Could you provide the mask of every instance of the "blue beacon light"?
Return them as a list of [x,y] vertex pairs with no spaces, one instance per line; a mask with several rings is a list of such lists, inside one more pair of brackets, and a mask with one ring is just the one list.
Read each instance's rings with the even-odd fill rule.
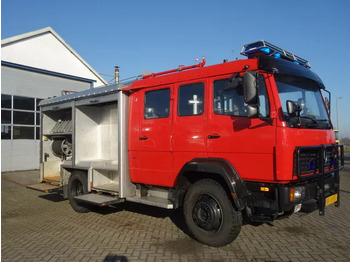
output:
[[271,52],[271,50],[270,49],[265,47],[266,48],[261,48],[261,51],[266,52],[264,53],[270,54]]
[[242,47],[241,54],[248,57],[249,58],[256,58],[263,54],[274,57],[275,58],[279,58],[288,60],[296,64],[303,66],[310,69],[310,65],[308,61],[294,54],[272,44],[264,40],[260,40],[260,41],[255,42],[248,44],[247,44]]

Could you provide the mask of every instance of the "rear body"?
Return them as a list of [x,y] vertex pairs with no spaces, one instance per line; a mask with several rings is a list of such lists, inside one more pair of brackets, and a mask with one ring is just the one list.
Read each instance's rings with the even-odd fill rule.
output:
[[[231,242],[238,234],[243,220],[254,222],[270,222],[299,211],[312,212],[317,208],[322,216],[326,206],[334,203],[339,206],[339,174],[343,161],[343,147],[335,142],[335,136],[321,92],[324,88],[322,81],[308,67],[308,63],[296,56],[294,62],[287,56],[283,59],[266,51],[250,52],[252,46],[245,46],[250,59],[240,60],[204,67],[205,61],[197,65],[146,76],[133,82],[101,88],[43,101],[41,105],[42,127],[41,180],[51,183],[33,187],[52,190],[52,186],[63,187],[65,196],[69,198],[74,209],[79,212],[88,210],[83,204],[113,205],[126,200],[170,209],[184,207],[186,222],[194,238],[208,245],[221,246]],[[268,43],[260,40],[259,45]]]

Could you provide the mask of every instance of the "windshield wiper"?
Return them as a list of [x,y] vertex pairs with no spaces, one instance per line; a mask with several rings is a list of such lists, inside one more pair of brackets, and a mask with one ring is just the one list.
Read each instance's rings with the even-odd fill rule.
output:
[[[290,121],[291,127],[307,127],[314,128],[318,126],[317,122],[312,118],[308,116],[303,116],[297,117],[299,116],[293,116],[295,117],[290,117]],[[308,119],[312,120],[312,124],[311,122],[302,121],[304,122],[302,123],[301,119]]]
[[332,128],[332,125],[330,124],[328,119],[315,119],[309,116],[300,116],[300,119],[307,119],[312,121],[312,123],[301,123],[301,121],[299,122],[299,126],[303,125],[303,126],[307,127],[316,128],[323,128],[320,126],[324,126],[325,123],[327,128]]
[[309,116],[300,116],[300,118],[305,119],[313,120],[312,121],[313,123],[317,125],[318,123],[315,119]]
[[[318,128],[319,126],[318,122],[313,118],[309,116],[293,116],[295,117],[290,117],[294,119],[293,122],[292,127],[297,127],[301,128],[305,127],[310,128]],[[307,120],[311,120],[312,122],[307,121]]]
[[328,122],[330,120],[326,119],[317,119],[316,121],[324,122]]
[[333,127],[333,126],[328,119],[318,119],[317,122],[327,123],[325,124],[327,124],[327,128],[328,128],[332,129]]

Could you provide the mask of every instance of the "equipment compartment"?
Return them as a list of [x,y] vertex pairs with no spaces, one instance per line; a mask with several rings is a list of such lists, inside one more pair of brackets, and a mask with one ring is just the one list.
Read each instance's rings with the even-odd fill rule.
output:
[[64,109],[52,111],[43,111],[43,134],[48,136],[53,135],[61,135],[72,134],[72,108],[66,108]]
[[56,110],[51,107],[47,108],[44,107],[42,113],[42,149],[42,164],[41,181],[60,181],[60,164],[66,160],[71,160],[73,152],[72,145],[72,134],[73,130],[72,121],[72,108],[70,107]]
[[118,149],[118,112],[117,101],[109,102],[90,105],[81,105],[76,107],[75,114],[75,123],[76,121],[75,130],[75,165],[79,166],[82,165],[86,166],[87,164],[91,166],[95,165],[99,162],[103,162],[106,167],[110,165],[113,169],[117,169]]

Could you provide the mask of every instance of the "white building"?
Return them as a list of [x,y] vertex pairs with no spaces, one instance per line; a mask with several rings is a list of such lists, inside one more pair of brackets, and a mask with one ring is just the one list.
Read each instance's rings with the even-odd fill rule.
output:
[[1,171],[8,171],[34,169],[39,169],[40,121],[38,103],[43,99],[55,96],[59,96],[68,91],[79,91],[107,84],[105,80],[82,58],[51,28],[47,27],[39,30],[2,40],[1,45],[1,137]]

